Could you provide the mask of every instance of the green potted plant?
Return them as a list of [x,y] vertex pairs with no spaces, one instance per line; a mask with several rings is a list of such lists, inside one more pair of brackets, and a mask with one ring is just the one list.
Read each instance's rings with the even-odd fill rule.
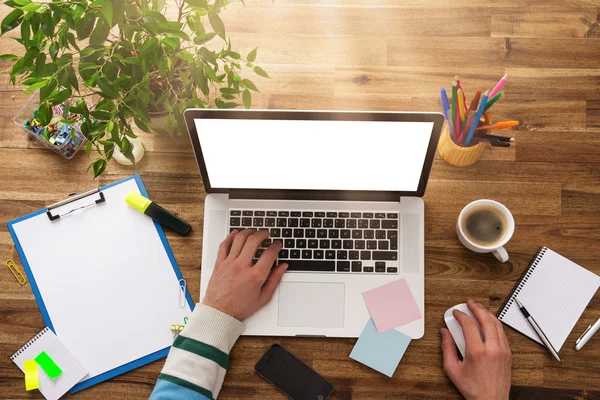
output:
[[[89,154],[93,148],[99,156],[89,165],[96,178],[104,171],[116,148],[133,162],[131,139],[136,137],[133,124],[143,131],[151,132],[153,116],[164,118],[164,130],[171,134],[184,132],[183,110],[194,107],[235,108],[241,103],[247,108],[251,108],[252,92],[258,92],[256,85],[242,74],[249,69],[261,77],[270,78],[262,68],[253,64],[257,55],[256,48],[244,57],[233,49],[219,14],[227,4],[228,0],[175,0],[167,3],[163,0],[52,0],[48,2],[25,0],[9,0],[3,3],[13,9],[1,22],[1,35],[20,26],[21,37],[16,39],[25,49],[25,55],[2,54],[0,59],[16,61],[10,71],[11,82],[27,86],[29,91],[38,90],[40,103],[38,117],[43,125],[52,117],[51,107],[72,99],[70,111],[84,116],[81,130],[88,141],[86,149]],[[223,40],[223,47],[217,51],[209,49],[205,44],[215,40]],[[168,11],[174,11],[175,18],[167,19]]]

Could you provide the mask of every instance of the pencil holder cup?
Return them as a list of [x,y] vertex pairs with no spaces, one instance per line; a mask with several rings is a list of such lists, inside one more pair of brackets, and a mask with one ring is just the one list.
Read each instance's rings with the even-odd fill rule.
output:
[[[467,147],[460,146],[455,143],[450,136],[448,124],[446,123],[443,129],[438,145],[438,151],[442,159],[452,165],[462,167],[471,165],[479,160],[485,149],[485,143],[480,142]],[[491,119],[488,113],[483,113],[480,122],[486,125],[492,124]]]

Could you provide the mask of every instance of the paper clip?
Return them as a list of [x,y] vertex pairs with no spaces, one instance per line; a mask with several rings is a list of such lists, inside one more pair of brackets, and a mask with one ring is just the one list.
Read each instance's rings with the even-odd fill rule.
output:
[[176,335],[180,334],[183,329],[184,329],[184,325],[178,324],[172,324],[171,327],[171,332]]
[[8,268],[15,277],[17,280],[19,284],[24,285],[27,283],[27,280],[13,260],[9,260],[5,262]]
[[181,279],[179,280],[180,290],[180,306],[181,308],[185,308],[186,302],[186,297],[187,285],[185,279]]

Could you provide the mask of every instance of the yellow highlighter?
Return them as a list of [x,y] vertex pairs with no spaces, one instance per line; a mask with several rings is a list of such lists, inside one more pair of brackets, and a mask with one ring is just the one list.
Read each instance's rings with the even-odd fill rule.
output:
[[127,204],[148,216],[177,233],[186,236],[191,230],[191,225],[157,204],[138,193],[133,191],[128,193],[125,199]]

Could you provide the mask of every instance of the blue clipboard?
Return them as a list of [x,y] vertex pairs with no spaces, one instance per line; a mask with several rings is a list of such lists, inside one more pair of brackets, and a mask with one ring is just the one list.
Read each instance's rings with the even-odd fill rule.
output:
[[[53,325],[35,281],[33,274],[17,236],[12,225],[17,223],[47,212],[45,208],[8,222],[7,225],[26,273],[44,321],[47,326],[56,334]],[[73,394],[124,373],[158,360],[167,356],[171,346],[163,349],[86,380],[74,386],[69,392]],[[154,225],[164,247],[172,266],[178,280],[183,278],[161,225],[154,220]],[[139,174],[137,174],[102,187],[101,190],[112,187],[133,179],[136,183],[142,195],[149,198],[147,191]],[[193,311],[194,307],[194,303],[189,292],[186,287],[186,297],[191,310]]]

